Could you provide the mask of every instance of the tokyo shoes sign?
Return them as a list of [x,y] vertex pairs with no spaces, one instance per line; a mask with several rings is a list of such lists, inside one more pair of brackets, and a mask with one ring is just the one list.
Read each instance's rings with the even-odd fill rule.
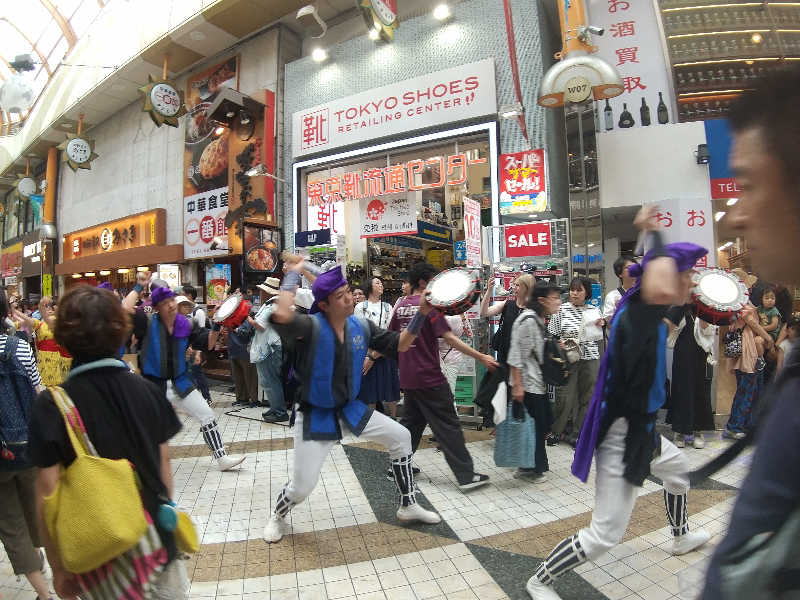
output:
[[292,116],[292,149],[294,158],[307,154],[322,152],[362,142],[421,129],[440,124],[485,116],[497,113],[496,93],[493,58],[459,66],[395,83],[296,112]]

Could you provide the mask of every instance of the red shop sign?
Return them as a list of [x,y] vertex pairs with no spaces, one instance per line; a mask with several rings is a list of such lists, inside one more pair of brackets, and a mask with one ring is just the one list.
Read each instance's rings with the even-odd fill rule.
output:
[[552,254],[552,247],[549,223],[534,223],[530,224],[505,227],[505,256],[510,257],[548,256]]

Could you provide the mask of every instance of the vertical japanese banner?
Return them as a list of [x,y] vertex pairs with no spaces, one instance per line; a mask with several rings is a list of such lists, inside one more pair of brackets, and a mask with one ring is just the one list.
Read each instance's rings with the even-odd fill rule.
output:
[[606,101],[597,102],[596,107],[600,130],[607,131],[645,125],[654,125],[676,122],[670,75],[663,50],[657,17],[652,0],[586,0],[590,24],[606,29],[604,36],[594,36],[593,42],[598,48],[597,55],[615,67],[621,75],[625,91],[620,96]]
[[[226,129],[219,135],[215,134],[216,124],[208,118],[207,111],[221,90],[226,87],[238,89],[239,56],[235,56],[188,77],[185,101],[187,110],[184,155],[183,190],[184,202],[184,257],[189,258],[198,258],[228,253],[227,229],[224,222],[228,211],[228,179],[230,131]],[[197,224],[206,216],[215,218],[215,230],[211,238],[217,236],[225,239],[224,252],[210,251],[206,243],[206,252],[201,252],[197,241],[200,231]],[[199,215],[197,208],[204,197],[214,194],[217,208],[207,209],[208,215]],[[208,237],[210,220],[206,219],[202,237]],[[195,252],[187,254],[187,246],[193,247]],[[215,217],[222,213],[222,223]]]
[[501,155],[499,163],[500,177],[500,215],[537,213],[546,211],[548,207],[545,180],[545,156],[543,148],[528,151]]
[[[184,197],[184,258],[189,259],[228,255],[228,229],[225,224],[225,219],[228,212],[228,186],[218,188]],[[216,247],[212,249],[214,238],[218,238],[221,242],[216,243]]]
[[717,265],[717,256],[714,238],[713,217],[711,198],[682,198],[662,200],[658,201],[659,211],[657,219],[660,226],[664,243],[689,242],[697,244],[709,250],[708,254],[697,262],[697,267],[711,267]]
[[463,203],[464,211],[464,226],[466,246],[466,259],[467,267],[474,267],[478,268],[482,266],[481,227],[480,203],[470,198],[464,198]]
[[416,210],[407,197],[396,197],[394,198],[364,198],[359,201],[360,229],[360,238],[408,235],[416,235],[418,231]]

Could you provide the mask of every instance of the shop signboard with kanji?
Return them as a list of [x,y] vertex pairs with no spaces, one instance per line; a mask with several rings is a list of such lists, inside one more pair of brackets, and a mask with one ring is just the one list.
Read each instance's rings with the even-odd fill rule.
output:
[[656,219],[662,235],[663,243],[690,242],[701,246],[709,250],[708,254],[700,259],[695,266],[702,267],[711,267],[717,264],[714,238],[713,211],[710,197],[704,198],[684,198],[659,200],[657,204],[659,208]]
[[458,66],[398,82],[295,112],[292,117],[292,153],[295,158],[306,154],[325,152],[342,147],[456,121],[463,121],[497,113],[494,65],[494,58]]
[[650,126],[675,122],[675,107],[670,72],[661,43],[662,36],[659,30],[656,3],[644,0],[587,0],[586,6],[591,24],[605,29],[604,36],[593,36],[592,43],[598,47],[597,55],[616,68],[621,77],[624,90],[620,96],[595,103],[599,129],[604,132],[633,127]]
[[155,209],[110,222],[105,223],[67,234],[63,239],[62,254],[64,261],[94,255],[108,253],[120,250],[156,245],[164,245],[166,241],[166,209]]
[[520,258],[538,256],[548,256],[552,254],[552,243],[550,222],[542,222],[511,226],[505,226],[504,231],[505,257]]
[[466,249],[466,259],[467,267],[480,267],[482,263],[481,230],[481,224],[480,203],[469,198],[464,198],[463,202],[464,208],[464,226]]
[[189,259],[228,255],[228,229],[225,224],[229,201],[228,194],[228,185],[219,188],[191,195],[184,198],[184,258]]
[[499,163],[500,173],[500,199],[500,215],[525,214],[543,212],[548,210],[545,179],[545,156],[543,148],[520,152],[501,155]]
[[416,206],[405,196],[399,197],[395,196],[390,198],[364,198],[360,200],[359,207],[360,238],[384,237],[408,235],[417,235],[417,225]]

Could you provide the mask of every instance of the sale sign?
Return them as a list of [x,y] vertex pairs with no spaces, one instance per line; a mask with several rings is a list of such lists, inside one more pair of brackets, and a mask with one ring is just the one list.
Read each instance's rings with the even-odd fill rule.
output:
[[500,155],[500,211],[501,215],[542,212],[547,210],[547,199],[545,181],[545,158],[543,149],[536,149],[517,153],[506,154]]
[[480,267],[482,263],[481,240],[481,227],[480,202],[465,197],[463,201],[464,209],[464,225],[466,248],[466,257],[467,267]]
[[416,208],[405,196],[391,199],[383,198],[361,199],[359,208],[360,220],[360,238],[366,238],[387,236],[416,235],[418,227],[416,213]]
[[518,257],[547,256],[552,254],[552,246],[549,222],[545,222],[505,227],[505,257]]

